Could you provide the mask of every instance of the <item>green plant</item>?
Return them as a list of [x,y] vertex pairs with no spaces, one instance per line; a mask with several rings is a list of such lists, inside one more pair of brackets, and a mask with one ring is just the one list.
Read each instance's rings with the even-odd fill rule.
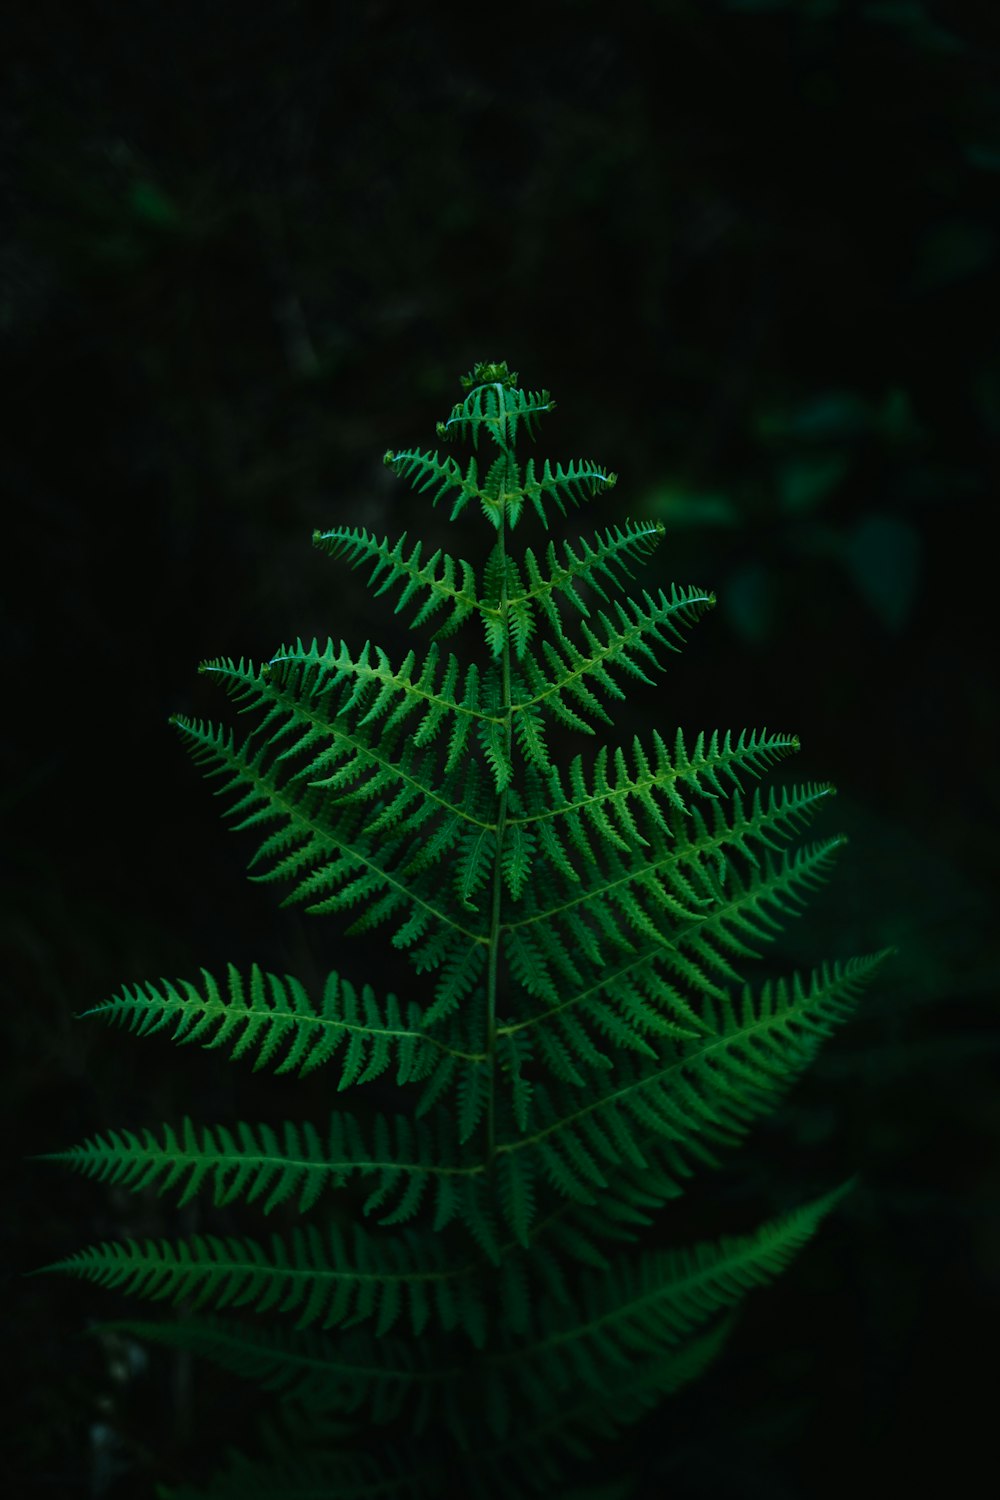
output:
[[[396,1112],[335,1110],[323,1123],[181,1125],[94,1138],[54,1157],[105,1181],[268,1211],[295,1205],[300,1222],[269,1238],[197,1234],[185,1241],[99,1244],[50,1267],[135,1294],[185,1303],[178,1322],[124,1324],[145,1337],[202,1354],[277,1392],[289,1420],[264,1459],[234,1458],[208,1491],[215,1496],[521,1495],[558,1484],[560,1496],[629,1494],[628,1478],[586,1487],[579,1461],[705,1368],[723,1345],[737,1302],[782,1269],[845,1190],[840,1188],[747,1234],[687,1248],[630,1250],[654,1212],[771,1109],[853,1005],[878,955],[748,987],[741,970],[828,872],[840,839],[786,848],[832,790],[822,783],[747,794],[746,784],[798,747],[794,736],[760,732],[634,741],[558,767],[546,746],[551,729],[592,735],[629,676],[644,682],[714,599],[698,587],[615,597],[662,536],[661,524],[629,521],[592,539],[514,556],[509,537],[522,517],[584,503],[616,482],[595,463],[519,463],[516,443],[553,404],[547,394],[520,390],[504,364],[477,365],[439,437],[472,440],[469,464],[419,450],[385,454],[391,470],[458,516],[477,501],[494,534],[484,567],[341,525],[313,538],[330,555],[370,569],[368,583],[416,610],[410,626],[438,625],[428,651],[394,666],[382,648],[296,642],[262,667],[221,658],[203,665],[259,723],[248,737],[181,716],[173,720],[198,762],[234,796],[236,827],[259,836],[256,879],[286,882],[291,900],[320,916],[350,915],[351,934],[387,925],[416,975],[405,1001],[331,973],[321,994],[255,966],[193,981],[136,984],[89,1012],[146,1036],[161,1031],[289,1075],[326,1067],[339,1092],[395,1070]],[[476,628],[463,659],[438,644],[468,625]]]

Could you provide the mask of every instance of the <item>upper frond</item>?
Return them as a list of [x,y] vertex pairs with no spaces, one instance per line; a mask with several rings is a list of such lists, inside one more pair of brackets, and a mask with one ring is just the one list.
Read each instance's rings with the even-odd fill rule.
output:
[[[209,774],[224,779],[223,792],[239,794],[231,813],[239,830],[272,824],[253,860],[261,869],[253,879],[290,881],[292,889],[286,900],[304,902],[313,914],[362,907],[352,927],[356,932],[390,919],[398,923],[392,941],[399,948],[432,941],[438,964],[445,960],[452,944],[482,939],[482,919],[472,912],[472,925],[456,918],[454,903],[429,872],[410,874],[423,863],[429,843],[443,850],[462,833],[462,819],[449,813],[446,798],[420,798],[412,786],[399,791],[372,816],[360,800],[331,794],[323,779],[297,774],[281,754],[275,756],[268,743],[250,737],[238,745],[231,733],[180,718],[176,722],[191,744],[196,761],[209,765]],[[404,709],[417,698],[426,704],[433,681],[433,669],[426,665],[415,694],[408,694],[407,663],[401,671],[405,680],[397,696]],[[497,781],[511,773],[507,759],[490,764]],[[441,691],[434,699],[429,712],[444,714],[447,702]],[[472,712],[462,709],[458,721],[465,728],[475,721]],[[426,716],[410,744],[419,750]],[[374,704],[356,722],[362,728],[374,709]],[[393,807],[399,812],[408,805],[409,815],[393,819]],[[442,930],[445,935],[446,949],[439,948]]]
[[397,1085],[420,1081],[442,1068],[448,1075],[478,1053],[462,1050],[456,1039],[438,1041],[423,1031],[421,1007],[411,1001],[404,1011],[393,993],[380,1005],[368,984],[359,993],[349,981],[331,971],[319,999],[310,996],[301,982],[289,975],[280,977],[253,964],[246,976],[230,964],[224,987],[205,969],[198,984],[189,980],[145,982],[124,990],[82,1014],[97,1016],[144,1036],[166,1031],[174,1042],[226,1049],[231,1057],[252,1059],[254,1070],[272,1066],[276,1073],[304,1074],[339,1059],[338,1090],[375,1079],[394,1063]]
[[511,453],[504,451],[493,461],[481,479],[475,458],[471,458],[464,474],[455,459],[413,449],[386,453],[383,460],[397,476],[408,478],[419,493],[433,488],[432,504],[455,491],[450,519],[455,519],[470,501],[478,501],[485,516],[498,528],[504,522],[511,527],[515,526],[526,503],[530,503],[546,528],[548,524],[546,502],[554,503],[564,515],[568,504],[578,505],[614,486],[617,476],[593,462],[578,460],[553,465],[546,459],[538,473],[533,459],[528,459],[523,471]]
[[[573,460],[565,465],[558,463],[553,467],[547,458],[543,463],[540,475],[536,472],[534,460],[529,458],[526,463],[523,480],[517,485],[519,502],[530,501],[543,525],[547,527],[548,521],[545,502],[550,500],[564,516],[567,512],[567,504],[577,506],[614,487],[618,476],[591,461]],[[514,512],[514,520],[520,512],[519,503]]]
[[629,598],[627,608],[616,600],[613,607],[618,621],[614,622],[601,610],[596,615],[599,633],[584,620],[580,624],[585,650],[563,636],[558,648],[550,640],[543,641],[540,655],[546,660],[547,671],[530,654],[518,665],[524,681],[512,708],[517,715],[539,707],[566,724],[590,734],[594,731],[583,714],[606,723],[614,722],[588,684],[588,680],[610,697],[621,700],[626,696],[612,674],[624,673],[650,684],[651,680],[642,667],[664,668],[656,649],[678,651],[683,629],[691,627],[706,610],[715,604],[715,596],[693,587],[681,589],[672,584],[669,598],[661,589],[655,599],[643,590],[643,603]]
[[585,584],[607,601],[608,595],[599,575],[620,588],[622,578],[632,576],[628,563],[644,557],[658,544],[663,528],[658,522],[635,526],[628,522],[624,531],[617,527],[596,540],[596,547],[581,539],[582,556],[577,556],[568,543],[563,543],[564,563],[558,560],[553,542],[547,545],[544,568],[530,548],[525,548],[522,571],[514,557],[497,543],[486,565],[482,598],[478,604],[491,654],[499,657],[508,638],[513,644],[516,657],[523,658],[540,617],[548,625],[555,640],[564,641],[564,628],[558,605],[569,605],[583,617],[591,613],[579,589]]
[[417,723],[407,724],[414,745],[430,744],[446,722],[452,724],[452,739],[458,741],[458,749],[448,755],[451,763],[461,751],[468,732],[480,718],[479,675],[473,663],[467,669],[459,692],[461,669],[457,658],[450,654],[443,661],[433,642],[422,664],[418,664],[416,654],[411,650],[397,669],[393,667],[385,651],[367,641],[355,659],[342,641],[338,647],[329,639],[323,647],[314,639],[308,648],[299,639],[293,647],[283,647],[270,659],[269,670],[308,672],[312,693],[343,684],[349,690],[342,706],[346,711],[364,706],[357,721],[361,726],[383,719],[388,728],[417,717]]
[[[520,907],[503,925],[505,953],[516,979],[528,993],[548,1002],[553,1011],[564,1008],[567,990],[581,1010],[589,1006],[597,989],[611,990],[600,976],[630,977],[652,959],[688,989],[688,1001],[670,991],[669,1008],[683,1025],[697,1024],[697,999],[719,993],[718,981],[739,978],[734,961],[756,955],[754,944],[769,941],[827,872],[840,838],[789,854],[780,848],[805,824],[831,789],[823,783],[770,794],[766,804],[757,795],[746,809],[736,793],[728,816],[717,803],[711,825],[694,808],[689,819],[668,807],[666,832],[651,824],[644,829],[648,848],[623,851],[606,842],[573,884],[538,878],[525,892]],[[628,1043],[620,1030],[616,1039]]]
[[623,748],[600,747],[588,774],[579,755],[569,764],[567,782],[557,767],[549,765],[543,776],[536,765],[528,765],[523,799],[520,795],[506,826],[538,860],[572,884],[581,881],[580,867],[595,863],[595,848],[613,847],[625,852],[648,847],[650,828],[673,840],[677,827],[669,818],[671,809],[687,815],[692,797],[714,799],[745,786],[747,780],[799,748],[798,737],[768,731],[699,735],[690,749],[678,728],[671,752],[655,730],[651,756],[635,736],[629,756]]
[[292,803],[308,802],[307,814],[315,810],[317,788],[323,791],[318,806],[332,836],[341,831],[349,844],[356,839],[360,814],[366,839],[376,839],[384,868],[392,863],[413,873],[434,864],[450,864],[464,904],[470,881],[467,854],[483,831],[491,827],[480,762],[460,753],[472,718],[459,715],[451,731],[449,753],[443,766],[435,745],[406,734],[406,726],[369,717],[370,695],[358,697],[353,679],[337,680],[307,654],[302,662],[268,672],[223,658],[204,665],[247,711],[259,711],[263,718],[247,742],[238,748],[230,735],[181,716],[173,718],[197,760],[219,774],[234,773],[228,787],[246,792],[234,810],[246,814],[237,826],[244,828],[276,822],[294,825]]
[[[475,662],[470,663],[462,677],[459,661],[450,652],[443,662],[433,641],[418,672],[416,653],[411,650],[398,668],[394,668],[384,650],[367,642],[355,660],[342,641],[338,649],[330,639],[322,648],[315,639],[308,648],[299,639],[294,648],[282,648],[271,661],[270,670],[279,670],[283,684],[293,678],[300,693],[319,694],[339,686],[344,690],[337,712],[353,715],[358,727],[379,726],[381,735],[405,725],[409,743],[419,749],[432,744],[443,730],[448,734],[444,771],[454,771],[461,763],[471,736],[494,735],[505,719],[497,704],[496,670],[492,665],[481,675]],[[498,791],[511,782],[512,768],[506,755],[491,765]]]
[[467,561],[454,559],[438,550],[425,562],[421,562],[422,542],[416,542],[407,557],[405,552],[406,532],[391,547],[387,539],[380,541],[364,529],[338,527],[325,531],[314,531],[313,543],[332,556],[345,556],[354,568],[368,563],[372,565],[367,581],[377,596],[398,588],[399,594],[394,613],[398,613],[413,601],[423,598],[423,602],[410,623],[410,629],[422,625],[439,611],[447,607],[448,616],[435,632],[434,639],[444,638],[454,633],[477,606],[475,571]]
[[436,506],[440,499],[453,496],[450,520],[454,520],[471,500],[486,500],[486,491],[480,488],[476,457],[470,458],[464,474],[460,466],[454,458],[416,449],[385,452],[384,463],[399,477],[407,478],[420,494],[433,487],[432,504]]
[[450,440],[460,436],[470,438],[474,447],[478,447],[480,431],[484,428],[499,447],[508,451],[515,446],[519,426],[523,423],[531,435],[538,416],[553,409],[555,404],[547,391],[531,392],[512,387],[503,378],[474,386],[464,400],[455,404],[447,421],[438,424],[438,436]]

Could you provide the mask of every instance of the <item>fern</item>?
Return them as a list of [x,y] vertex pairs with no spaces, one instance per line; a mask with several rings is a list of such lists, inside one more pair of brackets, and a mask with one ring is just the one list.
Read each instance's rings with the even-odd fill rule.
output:
[[[384,929],[415,974],[404,999],[330,971],[320,994],[256,964],[194,979],[135,983],[86,1013],[144,1036],[161,1033],[285,1075],[326,1069],[339,1094],[388,1075],[400,1096],[393,1112],[335,1109],[318,1121],[178,1123],[96,1136],[51,1157],[119,1188],[248,1207],[248,1233],[92,1245],[48,1267],[185,1310],[176,1321],[126,1323],[137,1336],[196,1353],[275,1393],[281,1418],[257,1460],[236,1455],[206,1495],[518,1496],[557,1486],[561,1495],[628,1495],[629,1481],[586,1487],[580,1466],[667,1395],[700,1374],[721,1350],[742,1297],[779,1274],[845,1192],[840,1187],[746,1235],[665,1250],[633,1248],[657,1210],[770,1112],[855,1005],[881,954],[753,984],[746,971],[828,873],[841,840],[795,844],[833,790],[820,782],[761,792],[756,779],[798,749],[795,736],[758,730],[603,743],[561,765],[549,736],[609,729],[630,681],[650,683],[714,599],[700,587],[625,591],[662,537],[661,525],[632,520],[579,541],[513,551],[514,527],[595,501],[616,479],[596,464],[520,461],[519,443],[554,404],[498,364],[477,366],[438,437],[473,445],[468,462],[420,450],[386,453],[389,469],[458,517],[474,503],[489,522],[491,546],[478,569],[465,559],[343,525],[314,534],[314,542],[433,638],[398,661],[378,645],[295,640],[263,664],[221,657],[202,666],[256,723],[249,735],[177,715],[179,735],[227,800],[233,826],[256,840],[251,873],[312,913],[346,918],[348,934]],[[392,1445],[370,1443],[371,1425],[393,1424]],[[262,1234],[259,1219],[279,1211],[280,1228]]]

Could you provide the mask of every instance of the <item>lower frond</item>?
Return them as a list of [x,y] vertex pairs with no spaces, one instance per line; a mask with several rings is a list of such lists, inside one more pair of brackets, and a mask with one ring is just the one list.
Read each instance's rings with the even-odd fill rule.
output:
[[500,1116],[498,1158],[502,1199],[510,1226],[521,1243],[537,1245],[532,1209],[542,1180],[565,1200],[567,1216],[578,1220],[584,1211],[594,1247],[608,1238],[621,1238],[618,1222],[648,1223],[647,1212],[680,1195],[696,1164],[717,1165],[716,1151],[737,1145],[754,1122],[773,1110],[812,1060],[821,1042],[853,1015],[865,987],[886,955],[885,951],[819,967],[807,979],[797,974],[765,983],[756,995],[748,988],[706,1006],[704,1034],[682,1041],[664,1040],[656,1060],[622,1058],[613,1074],[586,1079],[584,1088],[556,1090],[539,1081],[533,1088],[531,1129],[519,1128],[510,1105]]
[[466,1161],[441,1119],[411,1121],[408,1116],[377,1114],[364,1132],[353,1114],[334,1112],[323,1135],[310,1123],[196,1126],[186,1117],[178,1133],[169,1123],[154,1132],[113,1131],[49,1156],[91,1176],[138,1191],[151,1186],[160,1194],[179,1189],[181,1206],[203,1189],[210,1190],[216,1207],[238,1202],[258,1203],[265,1213],[292,1199],[301,1215],[310,1211],[320,1199],[360,1179],[363,1212],[386,1226],[412,1219],[428,1196],[433,1204],[436,1231],[457,1219],[471,1223],[483,1212],[479,1201],[485,1168],[480,1160]]
[[736,1323],[732,1313],[717,1319],[709,1329],[644,1359],[631,1358],[614,1368],[611,1390],[583,1390],[577,1399],[567,1399],[564,1391],[538,1386],[518,1421],[510,1421],[509,1397],[489,1399],[492,1384],[501,1389],[501,1355],[485,1385],[487,1418],[496,1436],[506,1440],[488,1448],[484,1456],[493,1462],[510,1461],[516,1454],[522,1461],[553,1443],[577,1459],[592,1459],[598,1444],[617,1437],[622,1429],[638,1421],[665,1398],[702,1376],[721,1353]]
[[425,1035],[421,1007],[410,1001],[405,1011],[391,992],[381,1004],[367,983],[359,993],[350,982],[331,970],[319,999],[310,996],[301,982],[289,975],[278,976],[253,963],[246,975],[229,964],[224,986],[204,968],[199,983],[187,980],[143,982],[82,1013],[116,1023],[143,1037],[166,1029],[174,1042],[226,1048],[232,1058],[252,1058],[255,1070],[271,1065],[276,1073],[305,1074],[343,1054],[338,1088],[376,1079],[395,1061],[397,1085],[425,1079],[448,1058],[463,1063],[475,1055]]
[[420,1336],[433,1316],[446,1331],[460,1330],[479,1348],[486,1337],[486,1311],[477,1279],[450,1262],[438,1238],[404,1230],[392,1236],[374,1235],[355,1224],[349,1242],[336,1224],[323,1233],[315,1226],[295,1227],[287,1240],[273,1234],[267,1244],[244,1238],[198,1235],[176,1242],[127,1240],[97,1244],[42,1269],[85,1278],[107,1287],[153,1300],[186,1301],[194,1308],[252,1307],[259,1312],[273,1311],[294,1316],[296,1329],[349,1327],[372,1319],[377,1334],[386,1333],[405,1315],[414,1336]]
[[683,1251],[655,1251],[615,1263],[607,1273],[583,1273],[576,1308],[545,1301],[538,1306],[538,1335],[518,1348],[515,1369],[529,1402],[544,1409],[556,1393],[572,1389],[580,1383],[612,1399],[624,1375],[633,1368],[636,1359],[659,1357],[664,1350],[681,1344],[714,1315],[740,1302],[747,1292],[776,1278],[814,1233],[821,1221],[854,1186],[851,1181],[810,1203],[765,1223],[754,1233],[702,1243]]

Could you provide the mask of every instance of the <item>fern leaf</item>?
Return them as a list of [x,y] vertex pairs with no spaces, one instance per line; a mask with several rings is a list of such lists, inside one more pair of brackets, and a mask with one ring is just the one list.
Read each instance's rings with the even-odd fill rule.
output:
[[562,544],[566,562],[559,563],[553,543],[547,545],[544,573],[532,549],[525,549],[524,564],[529,584],[524,583],[514,557],[495,546],[484,569],[483,594],[477,606],[483,621],[488,646],[493,656],[499,655],[509,634],[517,659],[524,657],[536,628],[536,612],[541,614],[558,642],[564,639],[563,622],[555,601],[568,601],[579,614],[587,617],[590,612],[578,589],[585,584],[607,600],[608,596],[597,575],[602,573],[616,586],[632,574],[628,564],[647,554],[658,542],[664,528],[658,523],[626,524],[624,531],[617,527],[597,539],[594,548],[582,540],[583,557],[578,557],[567,542]]
[[538,1338],[524,1345],[516,1368],[533,1405],[551,1400],[551,1395],[581,1382],[592,1390],[613,1395],[622,1365],[680,1343],[712,1316],[739,1303],[752,1287],[763,1285],[779,1274],[812,1236],[823,1219],[854,1186],[850,1182],[791,1212],[770,1220],[753,1233],[699,1244],[688,1250],[646,1252],[636,1259],[618,1259],[609,1272],[582,1275],[577,1308],[544,1301],[538,1306]]
[[476,458],[470,458],[464,475],[456,461],[448,455],[441,460],[436,453],[413,450],[389,451],[384,455],[384,462],[394,474],[410,481],[419,494],[433,488],[432,503],[435,507],[439,500],[457,493],[453,498],[450,520],[454,521],[470,501],[485,498],[484,491],[480,490]]
[[233,1059],[252,1057],[255,1070],[271,1065],[275,1072],[303,1075],[332,1061],[343,1047],[351,1046],[352,1062],[342,1070],[338,1088],[379,1077],[395,1060],[397,1085],[422,1080],[446,1059],[463,1062],[478,1054],[425,1034],[420,1007],[412,1001],[403,1012],[395,995],[389,994],[381,1005],[368,985],[360,991],[334,971],[327,976],[320,1000],[311,998],[302,984],[291,976],[280,977],[253,964],[246,977],[230,964],[224,988],[207,970],[202,970],[200,984],[188,980],[147,982],[133,986],[81,1014],[114,1022],[144,1037],[166,1029],[176,1043],[198,1043],[207,1048],[226,1048]]
[[335,1223],[323,1233],[312,1225],[294,1228],[287,1239],[274,1234],[266,1244],[246,1238],[197,1235],[176,1242],[127,1240],[95,1244],[43,1269],[71,1275],[152,1300],[189,1301],[192,1308],[237,1306],[294,1315],[296,1329],[350,1327],[371,1319],[377,1337],[389,1331],[404,1314],[414,1337],[422,1333],[433,1313],[444,1331],[459,1330],[480,1348],[486,1333],[485,1309],[474,1282],[466,1277],[457,1291],[453,1271],[439,1242],[405,1229],[391,1239],[354,1226],[349,1241]]
[[415,657],[411,652],[397,671],[379,647],[373,650],[367,642],[356,661],[343,644],[337,649],[330,640],[322,649],[315,640],[308,649],[299,641],[293,649],[283,649],[271,661],[271,668],[310,673],[314,692],[343,684],[349,688],[338,711],[358,711],[357,725],[366,726],[383,718],[386,730],[396,729],[415,714],[421,715],[417,725],[406,725],[412,744],[419,748],[432,743],[447,720],[452,720],[445,771],[452,771],[458,765],[470,731],[489,717],[480,702],[479,672],[474,663],[467,668],[461,695],[456,692],[461,671],[456,657],[449,655],[439,682],[439,655],[433,642],[419,674],[414,675]]
[[454,406],[448,420],[438,425],[438,435],[449,440],[466,436],[477,449],[480,432],[484,429],[498,446],[506,450],[512,449],[516,442],[518,429],[521,424],[531,433],[538,416],[552,409],[555,405],[547,391],[531,392],[512,388],[503,377],[494,381],[474,385],[465,399]]
[[[609,696],[621,700],[625,695],[612,674],[623,672],[647,683],[652,682],[639,663],[663,670],[655,648],[677,650],[682,628],[692,626],[700,614],[714,605],[715,597],[695,588],[683,589],[672,586],[670,598],[661,589],[657,600],[644,591],[642,604],[629,599],[629,610],[615,600],[616,625],[602,611],[596,616],[604,638],[582,621],[585,651],[563,636],[559,649],[550,641],[542,642],[549,675],[532,658],[524,659],[523,671],[531,693],[528,703],[514,703],[515,714],[528,706],[539,705],[570,726],[592,733],[592,728],[580,714],[579,707],[600,721],[611,723],[611,719],[584,679],[591,679]],[[575,700],[572,706],[565,699]]]
[[285,903],[303,902],[312,914],[348,910],[361,904],[364,908],[350,930],[361,931],[394,917],[398,923],[393,942],[401,948],[414,943],[424,932],[442,925],[458,938],[474,935],[457,921],[432,880],[410,881],[404,874],[423,820],[444,809],[424,806],[416,822],[411,820],[389,834],[372,832],[372,822],[356,803],[339,804],[334,818],[323,787],[288,775],[278,763],[267,765],[265,749],[255,749],[249,741],[237,747],[231,735],[197,728],[188,731],[199,740],[197,758],[210,763],[210,774],[225,777],[224,794],[237,790],[242,794],[229,812],[239,830],[267,821],[280,824],[259,846],[253,864],[267,867],[251,876],[258,881],[286,880],[293,885]]
[[337,527],[326,531],[314,531],[312,542],[333,557],[344,555],[354,568],[369,562],[372,566],[367,582],[377,597],[392,589],[399,589],[400,593],[394,612],[399,613],[416,598],[425,594],[424,602],[410,624],[412,629],[421,625],[446,606],[450,611],[447,619],[436,631],[434,640],[451,636],[477,607],[475,575],[469,563],[438,552],[421,565],[422,542],[416,542],[408,556],[404,554],[405,532],[391,548],[387,539],[379,541],[364,529]]
[[668,837],[674,837],[677,826],[667,818],[661,804],[687,814],[691,796],[714,798],[742,789],[748,776],[757,776],[780,759],[798,749],[799,743],[795,736],[768,733],[742,734],[734,744],[731,734],[698,735],[693,750],[689,752],[679,729],[672,755],[658,734],[653,735],[654,756],[652,764],[638,738],[632,739],[632,769],[622,748],[600,747],[588,777],[579,754],[569,765],[569,792],[557,767],[548,768],[547,785],[529,775],[534,813],[511,820],[538,833],[550,862],[571,881],[580,878],[566,851],[566,838],[588,863],[595,857],[588,835],[595,834],[604,842],[623,850],[649,846],[640,826],[642,819]]
[[[435,755],[392,732],[378,733],[359,727],[362,709],[352,713],[346,708],[347,690],[340,699],[327,682],[325,690],[320,670],[307,663],[298,671],[287,669],[280,684],[277,673],[225,659],[204,663],[201,670],[212,673],[244,708],[265,714],[255,731],[261,762],[269,751],[290,777],[294,769],[287,764],[296,756],[301,759],[293,774],[298,781],[337,794],[338,808],[363,802],[378,805],[373,829],[400,821],[401,810],[413,805],[443,816],[456,829],[481,802],[476,765],[468,761],[441,774]],[[220,749],[234,750],[233,738],[214,727],[176,714],[171,721],[181,731],[196,761],[221,774],[228,768]],[[257,815],[246,818],[240,826],[267,821],[272,810],[266,795],[261,794]]]
[[613,488],[617,481],[617,475],[592,462],[574,460],[565,465],[558,463],[553,467],[548,459],[543,462],[541,473],[536,475],[534,460],[529,458],[526,463],[523,484],[519,487],[526,499],[530,500],[542,524],[547,527],[548,521],[545,503],[549,499],[564,516],[567,512],[567,505],[577,506],[609,489]]
[[[491,1462],[517,1465],[525,1470],[543,1454],[550,1456],[554,1442],[565,1454],[585,1461],[593,1458],[598,1445],[618,1436],[622,1428],[635,1423],[664,1398],[700,1377],[720,1354],[736,1322],[733,1314],[718,1318],[710,1328],[649,1357],[618,1361],[614,1390],[587,1390],[575,1399],[568,1399],[566,1390],[547,1387],[530,1371],[525,1383],[531,1396],[522,1403],[527,1414],[521,1421],[492,1425],[500,1442],[489,1445]],[[508,1371],[492,1368],[487,1386],[488,1401],[495,1385],[503,1390],[510,1402]]]
[[637,1167],[648,1191],[654,1179],[648,1148],[666,1143],[668,1172],[662,1179],[662,1200],[678,1195],[677,1178],[687,1173],[692,1156],[711,1161],[715,1148],[735,1146],[753,1121],[773,1109],[812,1059],[821,1040],[852,1015],[862,991],[886,955],[885,951],[840,964],[824,965],[805,982],[799,975],[764,985],[757,997],[745,986],[737,1002],[728,995],[720,1006],[710,1008],[708,1036],[663,1045],[664,1057],[646,1062],[621,1062],[610,1084],[591,1083],[585,1097],[573,1107],[561,1106],[541,1081],[535,1087],[533,1127],[529,1132],[512,1122],[502,1131],[497,1157],[513,1159],[508,1173],[515,1175],[519,1158],[532,1159],[560,1194],[579,1203],[597,1203],[597,1188],[606,1204],[609,1178]]
[[744,879],[731,870],[727,873],[730,892],[713,910],[677,933],[673,950],[664,958],[664,963],[697,987],[707,1000],[716,995],[716,987],[695,960],[727,978],[739,977],[728,956],[741,958],[757,956],[758,949],[749,945],[772,940],[789,916],[797,915],[813,892],[829,877],[837,851],[847,842],[843,836],[835,836],[782,854],[778,859],[768,856],[758,870]]
[[[525,901],[526,915],[504,925],[505,947],[512,961],[530,982],[529,993],[560,1003],[560,989],[568,985],[588,1000],[593,991],[581,972],[580,957],[585,956],[596,974],[615,966],[615,976],[629,973],[628,956],[645,965],[652,956],[700,999],[722,994],[714,974],[727,981],[739,977],[732,959],[756,956],[754,944],[770,939],[829,873],[835,853],[845,840],[838,837],[777,857],[772,854],[752,865],[744,877],[732,866],[726,868],[727,889],[723,889],[705,856],[713,853],[713,838],[707,836],[677,848],[655,839],[654,858],[623,860],[612,846],[604,849],[600,865],[568,895],[539,908],[534,893]],[[818,784],[793,801],[775,800],[757,822],[771,837],[807,814],[830,789]],[[697,1010],[678,996],[674,1007],[682,1023],[697,1023]],[[725,824],[715,840],[740,837]],[[595,932],[595,924],[613,955],[612,966]]]
[[138,1191],[153,1185],[159,1194],[181,1188],[180,1205],[189,1202],[201,1189],[210,1188],[216,1207],[239,1201],[258,1203],[266,1214],[293,1196],[300,1214],[309,1212],[324,1193],[344,1188],[354,1176],[377,1179],[362,1202],[365,1216],[376,1213],[381,1224],[395,1224],[413,1218],[429,1190],[434,1201],[436,1226],[441,1229],[458,1216],[467,1219],[476,1212],[475,1180],[485,1174],[482,1163],[461,1162],[451,1136],[440,1125],[377,1114],[374,1120],[374,1143],[369,1145],[353,1115],[333,1113],[324,1137],[312,1125],[287,1122],[277,1130],[268,1125],[196,1126],[186,1117],[178,1133],[167,1123],[158,1139],[148,1128],[141,1137],[130,1131],[111,1132],[49,1156],[93,1177]]

